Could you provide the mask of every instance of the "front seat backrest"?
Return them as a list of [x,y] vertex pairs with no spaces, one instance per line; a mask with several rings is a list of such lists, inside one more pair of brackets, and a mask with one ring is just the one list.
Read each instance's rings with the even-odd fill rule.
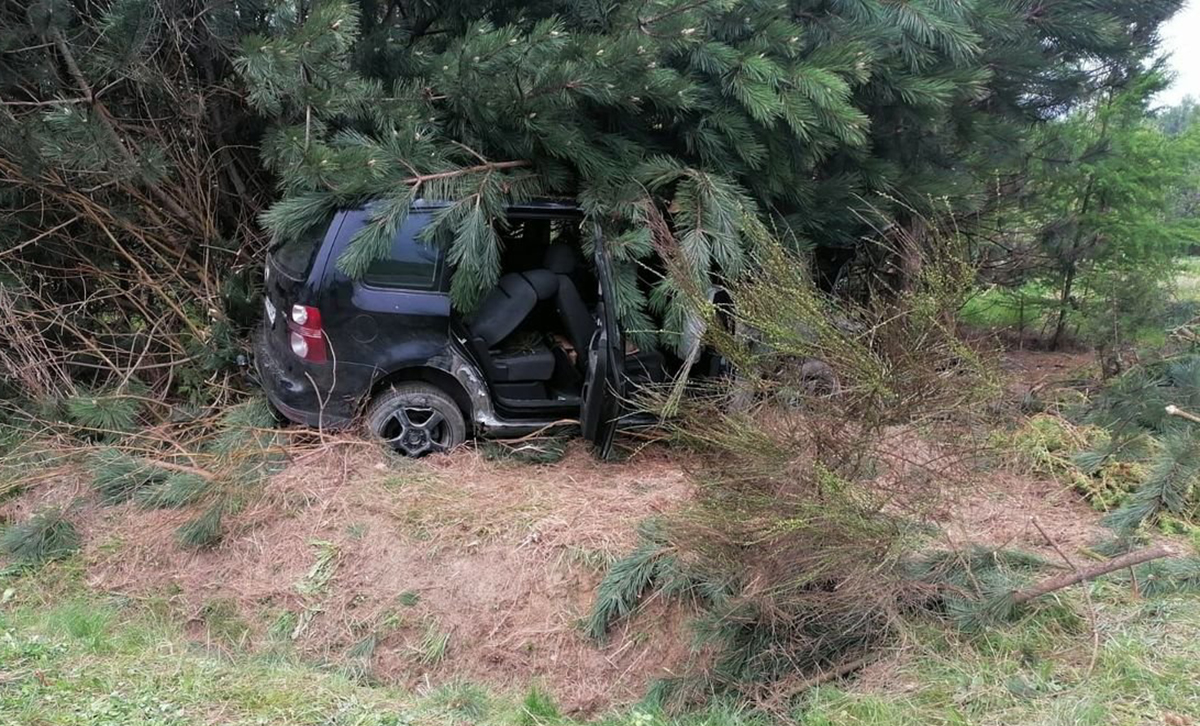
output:
[[579,253],[565,244],[554,244],[547,248],[544,259],[546,268],[558,277],[558,290],[555,299],[556,309],[573,346],[580,355],[580,361],[587,350],[596,328],[596,322],[583,300],[573,279],[579,263]]
[[558,290],[558,280],[553,274],[545,270],[533,270],[523,273],[510,273],[501,277],[496,287],[485,298],[467,324],[472,333],[490,347],[494,346],[513,332],[531,313],[539,300],[550,299]]

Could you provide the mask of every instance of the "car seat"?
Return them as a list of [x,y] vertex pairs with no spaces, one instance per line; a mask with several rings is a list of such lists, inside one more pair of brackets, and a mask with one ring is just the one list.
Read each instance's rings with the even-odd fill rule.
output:
[[[582,369],[586,365],[587,353],[593,335],[597,328],[598,322],[584,302],[575,283],[575,275],[582,262],[582,258],[577,249],[565,244],[553,244],[547,248],[544,259],[544,267],[558,277],[558,288],[554,300],[556,309],[567,332],[568,337],[577,352],[577,365]],[[634,378],[659,382],[666,377],[663,357],[655,351],[638,351],[626,354],[625,372]]]
[[543,266],[557,277],[557,289],[554,299],[555,308],[567,333],[567,337],[581,360],[586,357],[589,345],[597,326],[597,321],[584,302],[575,282],[574,276],[580,265],[580,256],[577,250],[565,244],[553,244],[546,249]]
[[519,351],[503,351],[497,347],[524,322],[539,302],[553,298],[558,290],[559,281],[557,276],[547,270],[532,270],[527,272],[506,274],[500,278],[496,287],[485,297],[478,310],[466,324],[471,336],[471,344],[488,376],[493,382],[546,381],[554,375],[555,356],[543,345],[535,345]]

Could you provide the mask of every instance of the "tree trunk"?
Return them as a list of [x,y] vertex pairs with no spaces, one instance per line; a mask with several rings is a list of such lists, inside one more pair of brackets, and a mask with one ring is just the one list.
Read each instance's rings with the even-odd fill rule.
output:
[[1051,350],[1057,351],[1061,344],[1061,340],[1065,329],[1067,313],[1076,272],[1076,263],[1071,262],[1064,278],[1060,296],[1060,304],[1054,334],[1050,346]]

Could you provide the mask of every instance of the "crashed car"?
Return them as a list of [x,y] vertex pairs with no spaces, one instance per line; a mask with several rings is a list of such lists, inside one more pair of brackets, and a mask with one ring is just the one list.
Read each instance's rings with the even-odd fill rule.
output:
[[[339,211],[328,224],[270,250],[264,272],[264,315],[253,346],[258,379],[274,407],[291,421],[321,428],[343,427],[363,414],[369,430],[403,455],[415,456],[450,450],[471,436],[521,436],[575,421],[601,457],[610,454],[616,429],[634,417],[621,409],[631,387],[665,380],[684,366],[700,373],[716,373],[723,363],[712,354],[680,356],[628,346],[616,315],[612,264],[599,231],[586,224],[578,207],[552,201],[511,206],[498,230],[503,242],[501,277],[472,315],[462,315],[452,306],[449,292],[452,269],[444,250],[423,240],[422,233],[444,203],[417,202],[393,239],[389,255],[372,263],[361,279],[350,279],[335,263],[370,216],[366,208]],[[590,247],[593,253],[589,261],[581,251]]]

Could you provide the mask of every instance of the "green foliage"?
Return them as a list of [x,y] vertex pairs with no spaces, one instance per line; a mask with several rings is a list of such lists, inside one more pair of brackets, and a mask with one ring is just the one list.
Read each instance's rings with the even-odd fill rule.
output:
[[486,720],[492,709],[491,698],[487,691],[475,684],[462,680],[454,680],[437,688],[429,695],[428,704],[435,713],[439,712],[460,721],[477,723]]
[[134,498],[142,507],[176,509],[198,506],[204,507],[177,529],[177,541],[184,547],[203,548],[215,546],[222,537],[226,517],[250,488],[282,467],[282,455],[279,450],[275,419],[263,397],[255,397],[227,407],[220,415],[190,429],[186,456],[180,457],[178,447],[163,449],[161,466],[120,443],[98,449],[88,458],[94,486],[104,504],[118,504]]
[[535,684],[529,688],[521,702],[516,720],[517,726],[543,726],[560,723],[563,719],[551,695]]
[[[183,626],[128,603],[77,590],[81,583],[71,582],[67,601],[60,595],[65,573],[55,572],[18,581],[19,596],[5,604],[0,654],[8,678],[0,694],[0,712],[16,723],[138,724],[164,726],[211,721],[215,708],[250,723],[320,723],[380,726],[414,723],[436,726],[489,723],[499,726],[533,726],[523,707],[527,690],[486,689],[457,682],[418,693],[402,686],[374,683],[294,658],[266,658],[236,651],[221,653],[193,646]],[[921,627],[911,633],[920,645],[874,667],[869,688],[835,680],[805,693],[786,713],[802,726],[912,726],[939,723],[1080,724],[1107,723],[1116,712],[1136,722],[1160,723],[1166,714],[1189,714],[1200,697],[1200,643],[1190,636],[1200,625],[1200,601],[1193,597],[1130,598],[1128,587],[1097,587],[1092,594],[1100,637],[1091,668],[1090,639],[1077,628],[1062,628],[1048,614],[971,636]],[[770,726],[772,717],[733,698],[709,698],[683,711],[665,710],[654,700],[599,710],[583,720],[569,716],[555,721],[539,710],[536,723],[601,723],[610,726]]]
[[135,492],[134,497],[141,506],[148,508],[179,509],[198,502],[213,490],[213,482],[195,473],[181,472],[168,474],[160,481],[151,486],[141,487]]
[[142,408],[142,403],[137,396],[118,393],[87,393],[65,399],[64,406],[69,422],[103,436],[131,431],[137,423],[137,418]]
[[79,550],[82,541],[78,531],[62,510],[50,510],[35,515],[26,521],[5,527],[0,533],[0,551],[14,566],[38,566],[51,561],[67,557]]
[[201,515],[181,525],[176,532],[176,538],[181,546],[194,549],[204,549],[216,546],[224,535],[223,522],[226,506],[226,501],[219,501],[209,506]]
[[[1098,510],[1107,511],[1122,502],[1128,493],[1142,485],[1147,475],[1144,465],[1129,458],[1132,454],[1144,448],[1139,438],[1116,444],[1106,431],[1096,426],[1080,426],[1059,415],[1040,413],[1023,420],[1014,432],[993,434],[991,444],[1002,454],[1014,457],[1018,464],[1037,474],[1050,477],[1074,489]],[[1120,457],[1116,452],[1117,447],[1122,449]]]
[[932,587],[937,594],[930,603],[942,611],[958,627],[967,632],[979,632],[986,627],[1010,621],[1018,611],[1012,598],[1013,592],[1030,582],[1031,576],[1044,571],[1048,564],[1043,558],[1021,551],[974,546],[962,551],[942,551],[919,557],[906,564],[910,576],[916,581]]
[[1167,413],[1168,406],[1176,406],[1187,412],[1200,405],[1200,356],[1191,353],[1172,356],[1134,368],[1108,383],[1090,403],[1085,413],[1086,421],[1106,428],[1109,440],[1075,458],[1084,472],[1092,472],[1104,467],[1137,471],[1135,487],[1104,520],[1125,546],[1146,526],[1168,516],[1193,523],[1200,512],[1197,484],[1200,480],[1200,440],[1194,423]]
[[168,473],[162,469],[137,457],[111,447],[104,447],[92,454],[88,463],[92,474],[92,486],[100,496],[102,502],[106,504],[119,504],[125,502],[140,491],[149,487],[159,485],[167,479]]
[[199,618],[203,623],[209,640],[230,647],[244,646],[250,633],[250,629],[244,618],[236,601],[228,598],[217,598],[205,601],[198,614]]
[[[747,691],[829,670],[857,660],[894,639],[901,613],[924,605],[928,585],[913,575],[908,564],[929,545],[941,499],[952,495],[936,464],[911,467],[896,460],[893,438],[899,428],[942,421],[960,435],[997,389],[987,361],[960,342],[946,313],[962,302],[973,278],[958,253],[958,241],[950,235],[918,265],[921,272],[901,291],[859,305],[826,296],[787,251],[769,243],[759,247],[751,272],[729,283],[731,325],[717,325],[714,310],[698,306],[712,344],[736,365],[735,381],[679,383],[648,393],[643,403],[656,413],[674,412],[667,427],[676,444],[692,449],[698,457],[699,487],[694,501],[644,531],[637,550],[612,565],[601,584],[587,627],[592,636],[601,636],[611,623],[630,614],[649,592],[686,597],[699,609],[694,623],[699,645],[714,655],[698,676],[676,684],[677,692]],[[814,362],[832,371],[840,383],[833,389],[810,385]]]
[[[297,3],[232,0],[198,10],[196,3],[37,1],[0,6],[0,159],[4,160],[0,229],[18,315],[8,335],[26,342],[3,360],[4,373],[42,399],[138,376],[154,397],[204,404],[223,399],[242,338],[255,318],[258,260],[267,244],[299,235],[339,206],[372,202],[368,221],[336,264],[355,276],[382,253],[413,201],[445,202],[425,236],[450,252],[454,303],[469,311],[497,280],[507,204],[539,198],[578,200],[585,210],[587,235],[598,224],[618,256],[618,315],[641,345],[678,342],[689,298],[719,277],[738,276],[768,229],[796,249],[815,247],[831,266],[893,226],[914,232],[919,215],[989,222],[1022,187],[1031,154],[1041,159],[1043,123],[1077,108],[1090,112],[1144,67],[1157,48],[1157,29],[1182,0],[951,1],[701,0],[514,2],[331,0]],[[1127,186],[1147,188],[1160,181],[1140,141],[1115,156],[1131,158]],[[1125,214],[1127,189],[1113,185],[1115,229],[1148,229],[1146,215]],[[105,425],[128,421],[127,411],[98,414],[83,397],[75,414]],[[1161,124],[1175,135],[1186,114]]]
[[420,662],[427,665],[435,665],[439,663],[445,658],[449,648],[451,635],[449,632],[441,630],[435,621],[431,620],[426,624],[417,649],[417,657]]
[[1200,145],[1200,124],[1168,132],[1146,109],[1164,81],[1153,71],[1124,79],[1120,86],[1091,103],[1037,130],[1024,189],[996,214],[998,227],[986,236],[997,245],[986,252],[998,282],[1018,297],[1030,284],[1053,291],[1053,300],[1040,299],[1023,323],[1036,322],[1037,312],[1050,313],[1041,327],[1056,347],[1072,336],[1098,348],[1110,358],[1124,347],[1140,343],[1149,330],[1163,333],[1174,260],[1200,239],[1200,223],[1186,205],[1200,187],[1200,167],[1195,161]]
[[1122,505],[1107,516],[1104,521],[1106,525],[1121,533],[1133,533],[1139,526],[1161,514],[1168,512],[1179,515],[1192,514],[1197,506],[1195,499],[1195,485],[1200,472],[1200,435],[1189,430],[1167,433],[1161,441],[1161,448],[1156,454],[1146,480]]
[[[457,1],[380,17],[376,5],[326,0],[302,14],[281,7],[269,15],[269,33],[246,39],[236,63],[253,109],[273,122],[262,150],[267,166],[277,172],[286,197],[261,218],[277,238],[295,237],[335,205],[377,199],[370,220],[337,264],[353,277],[381,254],[415,198],[450,202],[427,236],[448,248],[456,270],[451,291],[458,307],[469,310],[497,278],[503,205],[536,197],[576,197],[633,261],[645,261],[655,250],[676,259],[673,282],[662,282],[651,296],[669,334],[681,332],[680,286],[706,286],[710,274],[736,275],[769,221],[792,239],[811,238],[820,246],[853,247],[871,224],[845,210],[877,208],[880,216],[902,220],[946,196],[955,208],[972,209],[997,171],[1016,162],[1029,119],[1070,107],[1116,79],[1099,77],[1085,58],[1106,57],[1114,70],[1132,68],[1154,45],[1150,29],[1179,4],[1164,0],[1134,8],[1114,0],[1038,8],[1039,23],[1028,23],[1024,4],[885,3],[799,4],[666,1],[654,5],[520,2],[491,13]],[[628,328],[647,330],[647,299],[626,285],[617,307]]]
[[313,565],[302,580],[296,584],[296,589],[301,595],[312,596],[324,593],[336,572],[340,550],[335,544],[323,541],[313,541],[312,545],[317,551],[316,559]]
[[597,589],[596,597],[586,623],[586,630],[589,636],[597,640],[603,639],[615,622],[631,615],[649,588],[679,575],[676,561],[663,541],[662,533],[651,519],[639,525],[639,545],[628,555],[611,563]]
[[103,653],[111,649],[111,631],[115,620],[113,610],[104,604],[75,600],[57,607],[49,614],[48,619],[51,625],[82,645],[87,650],[93,653]]

